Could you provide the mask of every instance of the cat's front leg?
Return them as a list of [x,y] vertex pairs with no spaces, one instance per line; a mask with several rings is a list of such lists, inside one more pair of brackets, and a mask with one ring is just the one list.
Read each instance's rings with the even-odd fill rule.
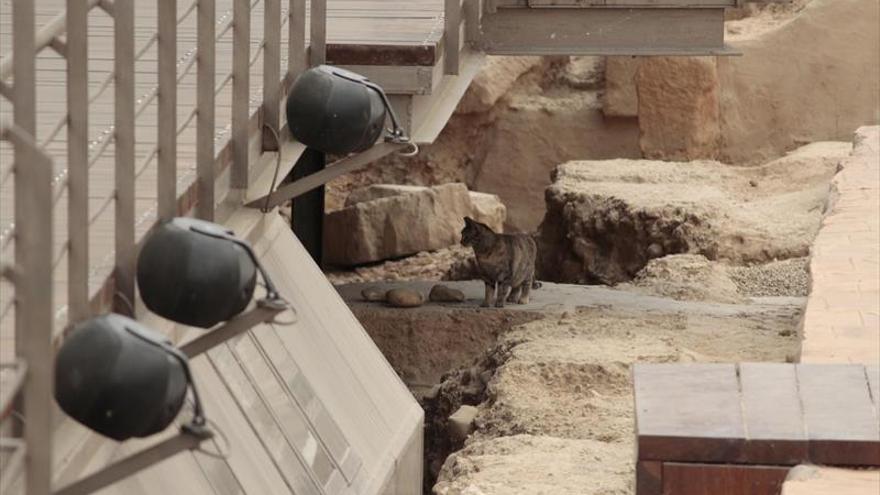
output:
[[530,293],[534,283],[534,274],[523,283],[522,288],[522,293],[518,300],[518,304],[528,304],[530,300]]
[[485,297],[483,303],[480,305],[483,307],[490,307],[491,304],[494,298],[495,292],[495,282],[485,281]]
[[498,287],[498,293],[497,291],[495,306],[499,308],[503,308],[505,300],[511,287],[509,283],[505,282],[499,282]]
[[512,303],[516,303],[519,301],[523,286],[522,285],[511,289],[510,293],[506,300],[508,302]]

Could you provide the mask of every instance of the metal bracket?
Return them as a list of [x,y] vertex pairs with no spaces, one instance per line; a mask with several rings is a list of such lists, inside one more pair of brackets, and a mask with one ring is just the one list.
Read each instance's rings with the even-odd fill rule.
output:
[[197,356],[226,341],[260,324],[270,321],[276,316],[288,308],[286,304],[276,304],[276,300],[264,299],[257,302],[257,307],[238,316],[211,331],[193,339],[179,347],[180,351],[190,358]]
[[93,474],[72,483],[54,492],[54,495],[82,495],[95,492],[120,480],[136,473],[183,451],[195,449],[204,441],[213,437],[212,433],[206,429],[196,430],[182,426],[180,433],[157,444],[140,451],[116,462]]
[[12,85],[6,83],[0,80],[0,96],[2,96],[12,102],[13,89]]
[[0,493],[8,493],[11,484],[18,478],[18,474],[23,471],[26,451],[26,445],[23,440],[16,438],[0,438],[0,451],[12,452],[6,455],[7,461],[0,466],[0,470],[4,474],[0,479]]
[[245,206],[253,208],[272,208],[282,204],[287,201],[323,185],[341,175],[358,169],[393,152],[400,151],[408,147],[417,152],[418,148],[414,143],[405,143],[383,142],[361,153],[343,158],[331,164],[324,169],[291,183],[281,186],[276,190],[249,202]]
[[19,359],[13,362],[0,364],[0,370],[7,369],[13,369],[13,374],[12,379],[4,385],[0,393],[0,421],[5,420],[12,411],[15,399],[23,385],[27,376],[27,364],[23,359]]
[[66,38],[61,35],[53,37],[49,44],[49,45],[58,55],[62,57],[66,57],[67,47]]

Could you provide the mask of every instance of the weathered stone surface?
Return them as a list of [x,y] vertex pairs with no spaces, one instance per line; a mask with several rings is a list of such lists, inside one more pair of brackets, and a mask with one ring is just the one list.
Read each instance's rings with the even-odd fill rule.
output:
[[602,101],[604,115],[612,117],[638,117],[638,95],[636,87],[636,76],[641,58],[629,56],[614,56],[606,58],[605,73],[605,88]]
[[[508,210],[497,195],[475,191],[469,191],[470,200],[473,207],[469,216],[480,222],[488,225],[496,232],[502,232]],[[369,201],[406,194],[424,193],[430,187],[422,186],[387,184],[377,184],[353,190],[344,202],[346,207]]]
[[505,95],[521,75],[537,67],[541,66],[544,62],[543,57],[537,57],[493,56],[488,58],[480,73],[474,78],[457,108],[457,113],[471,113],[488,111],[501,97]]
[[430,188],[423,186],[393,184],[376,184],[353,190],[347,197],[343,206],[348,207],[360,203],[405,194],[420,193]]
[[463,442],[474,429],[474,422],[478,413],[477,407],[470,405],[462,405],[459,409],[448,418],[447,427],[447,431],[454,442]]
[[423,251],[430,251],[456,244],[460,241],[460,231],[463,226],[463,218],[474,212],[468,191],[464,184],[453,183],[426,188],[419,188],[412,192],[361,202],[327,214],[324,221],[324,261],[330,264],[348,266],[372,262],[414,254]]
[[369,287],[362,290],[361,294],[364,300],[370,302],[381,302],[386,300],[386,292],[388,291],[375,287]]
[[471,217],[479,222],[486,224],[497,233],[503,232],[504,228],[504,224],[507,214],[507,209],[498,196],[493,194],[471,191],[470,197],[473,208]]
[[507,218],[504,229],[508,232],[531,232],[539,225],[544,214],[544,188],[550,185],[550,174],[558,164],[575,159],[603,159],[620,157],[637,158],[641,156],[638,147],[638,125],[631,119],[607,119],[603,116],[598,94],[588,91],[578,91],[562,97],[528,94],[511,98],[508,111],[501,115],[492,130],[492,138],[485,144],[485,157],[475,170],[474,177],[469,183],[476,190],[497,194],[507,207]]
[[[757,162],[776,156],[805,142],[836,140],[849,140],[856,129],[864,125],[876,125],[880,120],[880,70],[877,53],[880,42],[880,3],[875,0],[812,0],[792,3],[797,12],[785,23],[764,23],[772,28],[756,36],[748,26],[749,18],[740,23],[728,23],[727,40],[744,54],[740,57],[719,57],[718,66],[721,94],[723,149],[721,157],[725,162]],[[827,33],[846,33],[840,36],[827,36]]]
[[683,253],[700,254],[711,260],[753,263],[806,256],[820,224],[830,182],[840,160],[847,155],[849,147],[846,143],[813,143],[761,167],[735,168],[714,161],[697,161],[684,163],[643,160],[620,160],[569,162],[557,168],[553,185],[546,191],[547,213],[540,229],[538,279],[561,282],[616,284],[630,280],[654,257]]
[[640,145],[644,158],[682,161],[698,159],[712,159],[718,156],[721,136],[718,73],[715,57],[647,57],[640,62],[636,77],[638,97],[638,110],[640,133]]
[[405,308],[421,306],[425,301],[424,295],[421,293],[411,289],[400,288],[389,290],[386,294],[386,300],[389,305],[396,307],[401,307]]
[[435,302],[462,302],[465,300],[465,296],[463,292],[457,289],[451,288],[445,285],[440,284],[433,286],[429,294],[429,300]]

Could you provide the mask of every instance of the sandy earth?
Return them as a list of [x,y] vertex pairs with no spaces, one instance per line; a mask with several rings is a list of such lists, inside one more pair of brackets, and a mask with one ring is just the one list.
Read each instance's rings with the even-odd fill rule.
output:
[[726,31],[725,36],[726,41],[735,41],[755,38],[780,27],[791,21],[797,13],[801,11],[810,0],[789,0],[785,2],[772,2],[746,3],[741,9],[732,9],[726,13],[727,22],[725,24]]
[[[360,290],[373,284],[351,284],[338,289],[397,371],[420,398],[426,410],[426,480],[439,476],[435,494],[611,494],[632,492],[633,412],[629,365],[635,362],[680,362],[793,361],[799,349],[797,326],[804,302],[803,297],[743,298],[738,304],[715,302],[694,290],[676,300],[629,290],[546,283],[527,306],[509,306],[503,310],[478,308],[482,285],[478,282],[450,282],[466,293],[467,302],[456,305],[429,304],[420,308],[403,310],[360,301]],[[477,430],[460,452],[446,457],[464,446],[453,443],[446,432],[446,419],[462,404],[478,405]],[[384,288],[405,286],[426,292],[434,282],[397,282],[379,285]],[[447,365],[452,369],[443,374],[441,385],[430,390],[430,383]]]
[[560,317],[556,316],[521,325],[502,337],[501,347],[515,341],[509,352],[509,359],[498,368],[489,383],[477,420],[478,432],[468,440],[467,446],[447,459],[433,492],[439,495],[473,494],[632,494],[634,437],[630,365],[634,362],[690,362],[781,361],[792,360],[799,347],[795,329],[800,310],[796,305],[757,309],[744,305],[738,316],[683,312],[622,311],[608,308],[584,308]]

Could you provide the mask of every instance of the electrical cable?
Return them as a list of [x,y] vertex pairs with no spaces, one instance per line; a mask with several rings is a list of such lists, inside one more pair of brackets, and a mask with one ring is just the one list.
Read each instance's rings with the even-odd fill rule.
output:
[[271,195],[274,192],[281,163],[281,145],[279,136],[276,130],[272,126],[264,125],[264,128],[268,128],[270,130],[274,137],[277,148],[277,154],[276,165],[269,191],[266,197],[265,203],[261,210],[262,213],[268,213]]

